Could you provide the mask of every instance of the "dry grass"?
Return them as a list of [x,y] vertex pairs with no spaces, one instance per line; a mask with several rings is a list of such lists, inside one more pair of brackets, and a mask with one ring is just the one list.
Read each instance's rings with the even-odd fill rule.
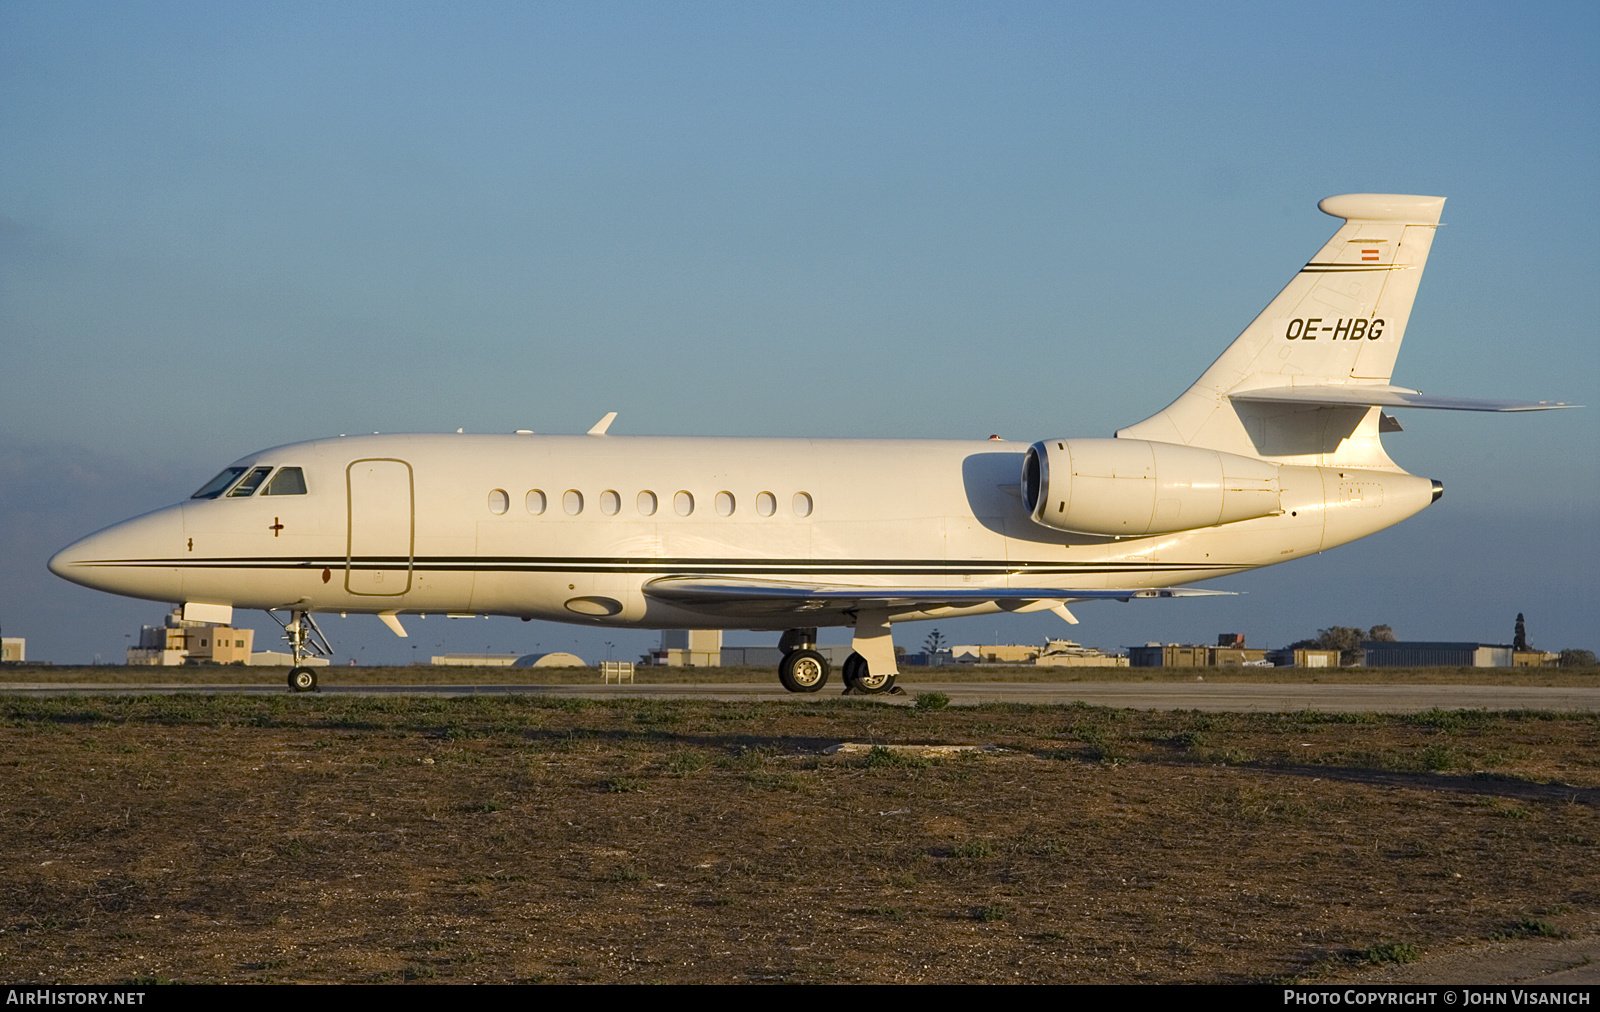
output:
[[[571,699],[290,697],[0,698],[0,844],[5,850],[0,976],[29,981],[632,981],[1219,981],[1303,979],[1393,952],[1425,954],[1535,924],[1540,934],[1593,931],[1600,912],[1600,718],[1593,714],[1438,712],[1408,715],[1147,713],[1078,706],[897,707],[862,699],[743,703]],[[854,758],[822,755],[835,741],[995,743],[1008,751],[939,761],[880,749]]]

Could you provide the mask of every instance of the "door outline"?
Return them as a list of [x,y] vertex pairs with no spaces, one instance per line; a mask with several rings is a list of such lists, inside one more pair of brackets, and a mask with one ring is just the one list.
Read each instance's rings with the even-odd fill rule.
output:
[[[397,597],[408,593],[411,587],[414,562],[415,532],[415,492],[414,473],[410,463],[398,458],[363,458],[351,462],[346,468],[347,486],[347,543],[345,589],[350,594],[356,596],[376,596]],[[394,591],[373,592],[368,590],[356,590],[351,584],[351,576],[355,572],[353,548],[356,529],[354,513],[355,499],[353,469],[360,464],[381,463],[398,463],[406,469],[407,489],[408,493],[406,535],[405,581],[401,589]]]

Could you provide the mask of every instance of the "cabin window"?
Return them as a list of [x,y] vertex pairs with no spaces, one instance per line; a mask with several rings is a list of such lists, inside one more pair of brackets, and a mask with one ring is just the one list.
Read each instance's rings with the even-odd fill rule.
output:
[[233,489],[228,493],[228,497],[247,497],[253,494],[271,471],[271,467],[260,467],[254,469]]
[[245,467],[230,467],[221,472],[190,497],[194,499],[215,499],[245,471]]
[[795,515],[799,517],[809,517],[813,510],[813,501],[811,496],[804,492],[796,492],[792,499],[792,508]]
[[620,496],[615,490],[605,490],[600,497],[600,508],[603,514],[609,516],[615,516],[620,510]]
[[694,500],[692,494],[687,491],[678,491],[674,497],[674,509],[678,516],[686,517],[692,514],[694,507]]
[[563,497],[563,508],[567,514],[576,516],[583,511],[583,497],[580,491],[574,490],[567,490]]
[[267,485],[262,494],[267,495],[302,495],[307,493],[302,467],[285,467],[280,469]]
[[769,492],[763,491],[756,496],[756,510],[759,515],[765,517],[773,516],[776,510],[776,503],[775,496]]
[[655,493],[647,490],[639,493],[637,497],[637,508],[639,513],[644,516],[653,516],[658,508],[658,501]]
[[715,498],[715,505],[717,513],[721,516],[726,517],[733,515],[736,505],[734,496],[729,491],[720,491]]
[[504,515],[509,509],[509,498],[506,490],[496,489],[490,492],[488,498],[488,507],[490,512],[496,515]]
[[529,491],[526,496],[526,511],[532,515],[542,515],[547,507],[546,494],[541,490],[535,489]]

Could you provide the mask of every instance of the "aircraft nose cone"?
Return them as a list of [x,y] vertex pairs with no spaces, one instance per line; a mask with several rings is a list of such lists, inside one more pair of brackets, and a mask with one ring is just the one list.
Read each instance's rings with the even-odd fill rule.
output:
[[89,568],[85,563],[106,553],[97,550],[97,543],[101,542],[106,531],[78,540],[57,552],[48,560],[48,567],[52,573],[64,579],[89,586],[95,585],[87,578]]
[[160,560],[174,556],[182,536],[181,511],[175,507],[137,517],[85,537],[61,549],[49,559],[48,566],[52,573],[71,582],[95,589],[157,600],[181,600],[181,576],[175,568],[160,565]]
[[47,564],[50,571],[59,577],[71,579],[69,573],[71,564],[78,558],[76,550],[79,543],[75,543],[55,553],[49,560]]
[[1432,497],[1431,502],[1436,502],[1442,497],[1443,491],[1443,486],[1441,482],[1437,480],[1432,480]]

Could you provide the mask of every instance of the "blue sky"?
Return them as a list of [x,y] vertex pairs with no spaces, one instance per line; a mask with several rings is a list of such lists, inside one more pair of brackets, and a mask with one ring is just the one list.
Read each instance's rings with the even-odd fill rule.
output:
[[[0,13],[0,628],[30,638],[30,656],[67,662],[120,656],[126,634],[161,610],[64,584],[42,568],[49,553],[92,529],[185,496],[226,462],[261,446],[359,431],[580,431],[616,408],[616,433],[1040,438],[1104,434],[1160,409],[1203,369],[1337,226],[1314,209],[1321,196],[1362,190],[1440,194],[1450,199],[1394,379],[1431,393],[1596,402],[1597,143],[1600,139],[1600,11],[1593,4],[1097,5],[1045,4],[101,4],[6,2]],[[1322,557],[1220,583],[1245,595],[1216,601],[1084,606],[1073,630],[1046,616],[944,623],[947,638],[1032,640],[1065,632],[1099,646],[1244,633],[1275,644],[1330,624],[1391,623],[1408,638],[1506,640],[1519,610],[1539,645],[1600,647],[1595,579],[1600,506],[1600,407],[1526,417],[1411,411],[1388,445],[1397,462],[1446,484],[1446,499],[1400,527]],[[371,618],[329,628],[345,655],[400,660],[434,642],[451,649],[643,651],[654,637],[498,620],[448,623],[411,642],[395,640]]]

